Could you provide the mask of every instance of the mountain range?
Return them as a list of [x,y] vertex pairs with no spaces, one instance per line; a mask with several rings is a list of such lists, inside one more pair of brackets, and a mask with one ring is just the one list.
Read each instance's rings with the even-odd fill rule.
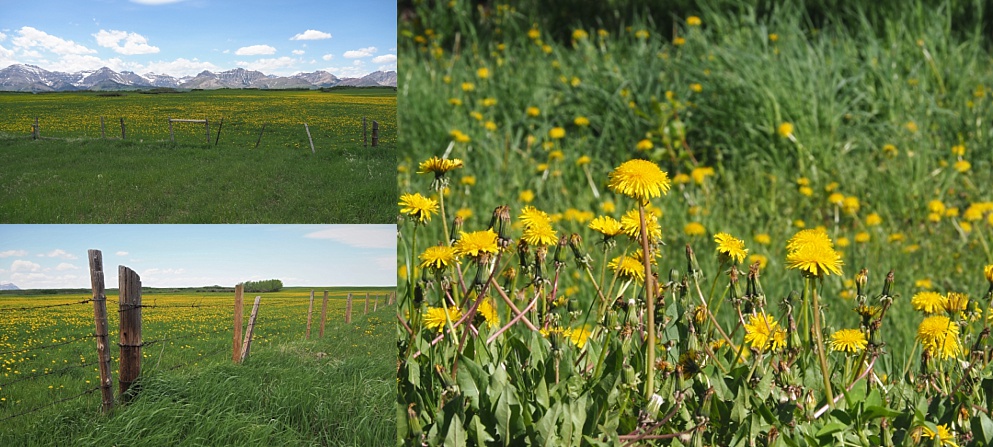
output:
[[20,290],[15,284],[8,282],[4,282],[0,283],[0,290]]
[[216,73],[204,71],[194,76],[175,77],[165,74],[146,73],[141,75],[128,71],[117,72],[106,67],[97,70],[71,73],[48,71],[34,65],[16,64],[0,70],[0,91],[25,91],[34,92],[92,90],[129,90],[160,87],[187,89],[252,88],[264,89],[315,88],[341,86],[382,86],[397,87],[397,75],[395,71],[376,71],[360,78],[339,78],[327,71],[317,71],[310,73],[300,73],[290,76],[267,75],[262,72],[240,68]]

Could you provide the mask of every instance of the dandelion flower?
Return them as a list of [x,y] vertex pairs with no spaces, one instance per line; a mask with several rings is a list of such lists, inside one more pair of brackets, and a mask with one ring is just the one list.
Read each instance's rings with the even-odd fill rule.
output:
[[518,217],[518,219],[525,227],[543,225],[548,225],[551,223],[551,219],[547,213],[532,206],[525,206]]
[[984,267],[984,275],[987,281],[992,285],[993,285],[993,264]]
[[[620,222],[624,234],[637,241],[641,240],[640,216],[638,210],[630,210],[621,217]],[[661,240],[662,235],[661,230],[661,226],[658,221],[659,216],[651,211],[646,210],[645,218],[648,237],[650,243],[655,243]]]
[[624,278],[634,279],[641,283],[645,280],[645,268],[642,260],[635,257],[622,255],[613,259],[608,265],[616,274]]
[[706,229],[701,223],[697,222],[690,222],[684,226],[683,231],[688,236],[698,236],[706,234]]
[[589,119],[583,116],[579,116],[574,119],[574,124],[579,127],[586,127],[590,125],[590,123]]
[[527,116],[532,117],[536,117],[540,115],[540,110],[538,107],[530,106],[531,107],[527,107],[526,112]]
[[948,292],[944,301],[944,310],[950,314],[957,312],[962,312],[967,309],[969,300],[967,294],[956,292]]
[[789,138],[793,133],[794,128],[792,124],[788,122],[783,122],[777,127],[777,132],[781,137],[785,138]]
[[760,350],[770,349],[775,350],[782,349],[785,345],[785,336],[780,341],[776,336],[778,323],[771,317],[764,313],[749,316],[749,323],[745,324],[745,342],[750,344],[752,348]]
[[953,164],[953,168],[960,173],[965,173],[971,169],[971,162],[964,160],[959,160]]
[[936,425],[937,433],[933,432],[929,428],[923,427],[921,436],[931,439],[937,438],[941,446],[958,447],[955,441],[955,434],[948,428],[947,424]]
[[587,327],[581,327],[568,330],[563,332],[572,343],[581,349],[584,348],[591,334],[591,330]]
[[787,243],[787,268],[792,269],[798,269],[805,273],[815,277],[819,277],[828,274],[836,274],[840,275],[843,262],[840,255],[834,250],[832,242],[825,231],[818,229],[802,230],[793,236]]
[[707,177],[714,176],[716,171],[711,167],[699,167],[693,169],[690,174],[690,176],[697,185],[702,185]]
[[419,255],[419,259],[423,262],[419,265],[423,268],[433,268],[437,270],[445,269],[455,261],[455,252],[453,248],[448,246],[432,246],[427,248],[424,252]]
[[561,139],[565,137],[565,129],[561,127],[552,127],[554,128],[550,129],[548,134],[550,138],[555,139]]
[[[424,312],[423,318],[424,326],[429,329],[435,329],[439,332],[443,331],[446,324],[446,312],[445,308],[439,307],[428,307]],[[462,318],[462,314],[460,310],[453,307],[448,308],[447,317],[454,322]]]
[[419,193],[411,194],[407,193],[400,196],[400,200],[398,204],[401,206],[400,212],[414,218],[416,222],[421,223],[430,222],[431,214],[437,212],[439,203],[435,200],[424,196]]
[[865,224],[868,226],[876,226],[881,224],[882,220],[881,216],[877,213],[871,213],[866,217]]
[[448,172],[454,169],[463,167],[463,161],[459,159],[448,159],[440,158],[435,156],[419,164],[418,174],[434,173],[436,177],[442,177]]
[[751,264],[758,263],[760,269],[764,269],[768,263],[768,257],[764,255],[760,254],[753,254],[749,256],[749,261]]
[[478,78],[483,79],[488,79],[490,76],[490,72],[488,68],[484,67],[477,69],[476,73]]
[[526,227],[521,238],[532,246],[551,246],[557,244],[558,240],[558,236],[557,234],[550,224],[541,224],[537,225],[530,225]]
[[934,315],[926,318],[920,323],[916,338],[929,353],[933,357],[943,359],[957,356],[961,350],[958,338],[959,326],[944,315]]
[[649,150],[653,148],[653,144],[651,140],[647,139],[641,139],[636,145],[636,149],[640,151],[645,151]]
[[606,237],[613,237],[623,233],[621,223],[612,217],[608,216],[600,216],[593,219],[587,227],[602,234]]
[[[703,88],[701,84],[697,83],[692,83],[689,87],[692,92],[698,93],[702,92]],[[682,38],[676,38],[675,44],[680,45],[682,44],[680,43],[676,43],[680,41],[679,40],[683,39],[682,42],[685,43],[685,40]]]
[[756,234],[753,238],[754,242],[755,242],[761,245],[769,245],[771,242],[771,238],[769,234],[765,233],[759,233],[761,234]]
[[716,249],[719,255],[731,260],[736,263],[741,263],[747,254],[748,250],[744,248],[744,241],[736,238],[728,233],[721,232],[714,235],[714,241],[718,244]]
[[490,298],[484,298],[476,310],[484,319],[489,327],[496,327],[501,323],[496,309]]
[[687,17],[686,22],[688,26],[699,26],[703,23],[702,22],[700,18],[696,16],[691,16]]
[[660,169],[658,165],[650,161],[635,159],[624,162],[609,174],[608,187],[615,192],[623,194],[638,200],[642,204],[647,204],[649,200],[667,193],[670,186],[670,182],[666,173]]
[[852,215],[856,214],[860,208],[860,203],[858,198],[853,196],[845,197],[843,202],[842,207],[843,212],[847,214]]
[[831,336],[831,348],[835,351],[841,351],[852,354],[860,352],[866,348],[867,344],[867,340],[864,333],[860,330],[856,329],[843,329],[835,332]]
[[498,252],[497,240],[498,236],[491,228],[487,230],[479,231],[468,233],[464,232],[460,232],[459,240],[454,245],[455,254],[459,256],[468,256],[476,258],[486,254],[494,254]]
[[836,192],[831,194],[830,194],[828,198],[828,202],[835,205],[840,206],[844,203],[845,197],[843,194]]

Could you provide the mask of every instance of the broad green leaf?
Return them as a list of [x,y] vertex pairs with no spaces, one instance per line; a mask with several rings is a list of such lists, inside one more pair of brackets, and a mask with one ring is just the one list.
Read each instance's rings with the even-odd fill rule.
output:
[[494,439],[488,432],[485,426],[481,421],[478,415],[474,415],[471,420],[470,424],[471,432],[471,436],[476,445],[484,445],[484,443],[494,441]]
[[977,416],[971,418],[970,422],[973,434],[982,445],[989,445],[993,444],[993,420],[984,413],[978,412]]
[[478,370],[478,365],[468,358],[462,358],[462,363],[456,374],[456,380],[458,385],[464,396],[469,399],[472,408],[477,410],[480,408],[479,403],[479,389],[473,376],[470,370],[474,365]]
[[903,412],[891,409],[883,406],[872,405],[865,407],[863,414],[864,421],[868,421],[877,418],[886,417],[890,417],[890,418],[899,416],[903,414]]
[[814,436],[818,438],[830,435],[845,430],[849,427],[848,425],[840,422],[834,421],[826,424],[822,427],[818,431]]
[[765,374],[756,386],[755,391],[758,398],[763,401],[767,399],[771,393],[773,380],[773,374]]
[[466,446],[467,434],[462,424],[462,421],[458,414],[454,414],[450,422],[448,431],[445,438],[444,445],[447,447],[451,447]]

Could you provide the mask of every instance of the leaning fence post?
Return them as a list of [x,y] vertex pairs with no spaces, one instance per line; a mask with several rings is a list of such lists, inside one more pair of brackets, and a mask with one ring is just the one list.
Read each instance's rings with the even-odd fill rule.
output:
[[[223,115],[220,120],[220,122],[217,129],[215,143],[215,147],[216,147],[219,141],[219,140],[221,129],[223,125]],[[209,138],[208,140],[208,145],[209,143]]]
[[123,116],[120,120],[122,140],[126,139],[126,137],[125,122]]
[[372,124],[372,128],[371,147],[378,147],[379,133],[379,126],[377,121],[373,119]]
[[242,363],[249,354],[250,350],[254,327],[260,303],[261,296],[257,296],[255,300],[246,331],[239,363]]
[[390,305],[394,305],[395,295],[396,292],[395,291],[389,294],[389,300],[387,304]]
[[207,118],[205,117],[204,121],[206,133],[206,144],[209,145],[210,134],[209,131],[209,122]]
[[319,333],[319,337],[323,338],[324,334],[327,313],[328,299],[328,291],[325,290],[324,292],[322,308],[321,313],[321,319]]
[[314,298],[314,292],[313,289],[310,293],[310,302],[308,312],[306,330],[306,339],[310,339],[311,329],[312,318]]
[[312,151],[312,153],[316,153],[309,129],[307,123],[304,123],[305,128]]
[[233,355],[232,358],[234,363],[239,363],[241,359],[241,355],[243,308],[243,291],[244,287],[242,283],[238,283],[235,288],[234,315]]
[[113,392],[110,365],[110,356],[108,344],[108,328],[106,304],[105,286],[101,250],[90,249],[88,253],[90,267],[92,294],[92,300],[94,307],[95,337],[97,345],[102,401],[101,411],[105,413],[113,408]]
[[141,332],[141,283],[139,275],[126,266],[119,266],[119,282],[120,344],[119,390],[123,403],[129,401],[131,396],[125,393],[140,376],[142,339]]
[[35,141],[36,140],[40,138],[39,120],[38,116],[34,118],[34,123],[32,127],[32,137]]
[[349,292],[347,298],[346,303],[345,322],[346,324],[351,323],[352,303],[352,294],[353,293]]
[[378,303],[380,296],[377,294],[375,297],[373,307],[373,312],[375,312],[378,308]]
[[254,148],[257,148],[259,145],[261,141],[267,123],[263,123],[263,125],[256,143]]
[[369,292],[366,292],[365,302],[364,306],[364,310],[363,314],[367,314],[368,313],[369,303]]

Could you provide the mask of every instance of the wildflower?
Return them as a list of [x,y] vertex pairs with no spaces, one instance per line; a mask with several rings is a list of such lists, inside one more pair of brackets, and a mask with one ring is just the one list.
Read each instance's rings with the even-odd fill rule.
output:
[[806,225],[804,220],[800,219],[797,219],[793,221],[793,226],[800,229],[805,228]]
[[749,317],[749,323],[745,324],[745,342],[750,344],[753,349],[764,350],[768,349],[775,350],[782,349],[785,345],[785,335],[781,340],[776,335],[779,324],[774,319],[763,312]]
[[524,203],[529,203],[533,201],[535,196],[533,191],[529,190],[524,190],[519,193],[519,201],[523,202]]
[[431,214],[437,212],[438,208],[438,201],[424,196],[419,193],[411,194],[407,193],[401,195],[399,203],[401,207],[400,212],[414,218],[416,222],[421,223],[430,222]]
[[587,327],[582,327],[569,330],[563,332],[572,343],[581,349],[585,346],[591,334],[591,330]]
[[648,39],[650,35],[649,31],[642,29],[635,31],[635,36],[636,38],[644,40],[644,39]]
[[468,176],[463,176],[460,180],[460,184],[467,186],[474,186],[476,183],[476,178],[475,176],[467,175]]
[[779,39],[779,38],[778,34],[774,33],[770,33],[768,36],[769,41],[773,42],[777,42]]
[[[446,324],[446,309],[441,307],[428,307],[424,312],[423,318],[424,326],[429,329],[435,329],[439,332],[443,331]],[[460,310],[454,307],[449,307],[447,313],[447,319],[454,322],[462,318],[462,314]]]
[[497,311],[491,299],[486,297],[479,305],[477,309],[478,314],[483,317],[489,327],[496,327],[499,325],[500,321]]
[[470,92],[475,90],[475,86],[474,83],[468,82],[463,82],[461,85],[462,90],[466,92]]
[[788,241],[787,268],[792,269],[798,269],[812,276],[818,277],[828,274],[841,274],[841,267],[843,263],[840,255],[834,250],[832,242],[826,232],[816,229],[810,230],[801,230]]
[[883,153],[884,153],[887,157],[892,158],[896,157],[898,154],[898,149],[892,144],[885,144],[882,148]]
[[599,216],[592,220],[587,227],[602,234],[606,237],[613,237],[623,233],[621,223],[612,217],[608,216]]
[[768,262],[768,257],[764,255],[760,254],[753,254],[749,256],[749,260],[750,264],[754,264],[757,262],[759,265],[759,269],[763,269],[767,266]]
[[645,269],[641,259],[631,256],[623,255],[614,258],[608,265],[616,274],[622,277],[636,280],[640,283],[644,281],[645,277]]
[[[631,238],[640,241],[641,237],[640,216],[638,210],[630,210],[621,217],[620,221],[623,233],[627,235]],[[651,211],[646,210],[645,217],[647,234],[648,232],[649,243],[655,243],[661,240],[661,226],[658,221],[659,216]]]
[[579,116],[574,119],[574,124],[577,126],[582,127],[586,127],[590,125],[590,123],[589,119],[583,116]]
[[472,232],[471,233],[461,232],[458,240],[453,247],[457,256],[469,256],[473,258],[479,258],[487,254],[494,254],[498,252],[497,239],[497,234],[491,229]]
[[540,37],[540,32],[539,30],[535,28],[531,28],[528,32],[527,34],[530,39],[535,40],[539,39]]
[[532,246],[548,246],[555,245],[558,241],[558,237],[555,231],[548,222],[543,224],[531,225],[526,226],[522,236],[522,239]]
[[744,242],[740,239],[738,239],[729,234],[721,231],[714,236],[714,241],[718,244],[716,249],[722,260],[733,260],[734,263],[738,263],[742,262],[747,254],[748,250],[744,248]]
[[798,191],[803,195],[807,197],[811,197],[813,194],[813,190],[811,187],[807,186],[802,186],[798,188]]
[[950,430],[946,424],[936,425],[937,433],[933,432],[927,426],[923,427],[921,436],[931,439],[938,439],[940,446],[958,447],[955,441],[955,435]]
[[691,16],[687,17],[686,22],[688,26],[700,26],[702,22],[700,18],[696,16]]
[[714,176],[716,171],[711,167],[698,167],[691,170],[690,176],[694,181],[698,185],[702,185],[707,177]]
[[690,182],[691,180],[690,176],[684,173],[680,173],[676,175],[672,178],[672,182],[676,184],[686,184]]
[[497,102],[496,98],[489,97],[482,99],[482,105],[485,107],[491,107],[497,104]]
[[526,227],[533,226],[550,225],[551,221],[548,214],[532,206],[525,206],[521,211],[518,220]]
[[953,168],[960,173],[964,173],[970,170],[971,166],[970,162],[963,160],[959,160],[953,164]]
[[435,156],[419,164],[419,168],[418,173],[424,174],[427,173],[435,173],[436,178],[443,177],[447,172],[457,168],[463,168],[463,161],[459,159],[444,159]]
[[419,255],[419,259],[423,262],[419,265],[423,268],[433,268],[437,270],[442,270],[446,268],[455,261],[455,252],[453,248],[448,246],[432,246],[427,248],[424,252]]
[[865,243],[869,242],[870,238],[870,234],[866,232],[860,232],[855,235],[855,242],[860,243]]
[[[685,44],[686,42],[685,38],[681,37],[675,37],[673,40],[673,45],[676,46],[681,46]],[[691,87],[694,91],[698,91],[692,88],[693,85],[700,85],[698,84],[691,84]]]
[[947,316],[941,315],[934,315],[926,318],[920,323],[916,338],[929,353],[933,357],[943,359],[957,356],[961,350],[958,338],[959,326],[950,320]]
[[918,126],[915,122],[911,121],[907,121],[909,122],[905,123],[905,128],[912,133],[916,133],[918,130]]
[[847,214],[853,215],[859,211],[860,207],[860,203],[858,198],[853,196],[849,196],[844,199],[842,206],[842,211]]
[[957,312],[962,312],[967,309],[969,300],[967,294],[956,292],[948,292],[944,301],[944,310],[950,314]]
[[653,144],[651,140],[647,139],[641,139],[636,145],[636,149],[640,151],[645,151],[649,150],[653,148]]
[[784,138],[788,138],[793,135],[794,128],[792,124],[788,122],[783,122],[777,127],[777,132],[780,136]]
[[993,264],[984,267],[984,275],[987,281],[993,286]]
[[586,39],[588,38],[588,34],[585,30],[581,29],[577,29],[573,31],[572,35],[572,39],[575,40],[581,40]]
[[496,123],[492,121],[488,120],[484,123],[484,128],[489,131],[491,132],[496,131],[498,127]]
[[771,242],[771,238],[769,234],[765,233],[759,233],[761,234],[756,234],[753,238],[754,242],[755,242],[762,245],[769,245]]
[[951,148],[952,153],[955,155],[960,156],[958,157],[964,156],[965,152],[965,146],[963,145],[956,145]]
[[468,219],[473,215],[473,211],[471,209],[467,208],[459,208],[461,209],[457,210],[455,216],[458,218],[462,219],[463,221]]
[[449,132],[454,141],[461,143],[467,143],[471,141],[471,138],[466,134],[459,130],[455,129]]
[[457,107],[462,105],[463,103],[463,101],[459,98],[450,98],[448,102],[452,105]]
[[554,128],[550,129],[548,134],[550,138],[555,139],[560,139],[564,138],[565,134],[565,129],[561,127],[552,127]]
[[683,231],[688,236],[696,236],[705,235],[706,231],[705,227],[701,223],[697,222],[690,222],[685,225]]
[[871,213],[866,217],[865,224],[868,226],[876,226],[881,224],[882,220],[881,216],[877,213]]
[[608,187],[615,192],[627,195],[639,201],[642,205],[647,204],[651,198],[658,197],[668,192],[670,185],[666,172],[662,171],[657,164],[646,160],[634,159],[625,162],[609,174],[609,180]]
[[[692,92],[698,93],[702,92],[703,89],[701,84],[697,83],[691,83],[689,87]],[[681,38],[676,38],[679,39]]]
[[531,107],[527,107],[526,112],[527,116],[532,117],[538,117],[540,114],[540,110],[538,107],[530,106]]
[[919,279],[915,281],[915,286],[916,288],[925,289],[929,289],[933,288],[933,285],[931,280],[927,278],[923,278],[925,279]]
[[828,202],[835,205],[840,206],[844,203],[845,197],[843,194],[836,192],[831,194],[828,198]]
[[831,348],[835,351],[841,351],[852,354],[860,352],[865,349],[868,343],[864,333],[860,330],[856,329],[842,329],[831,334]]

